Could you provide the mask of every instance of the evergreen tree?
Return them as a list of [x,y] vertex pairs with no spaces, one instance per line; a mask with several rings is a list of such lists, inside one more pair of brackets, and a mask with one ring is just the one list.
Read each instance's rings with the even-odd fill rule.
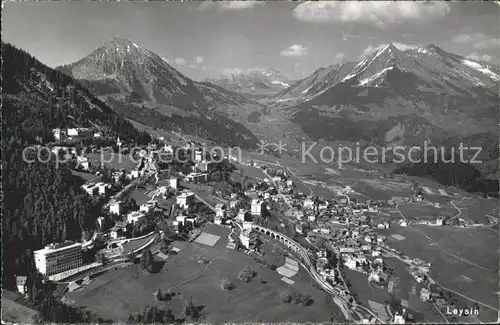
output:
[[158,288],[157,292],[156,292],[155,296],[158,301],[162,301],[164,299],[164,295],[161,289],[162,288]]
[[142,268],[143,268],[149,271],[147,272],[152,272],[153,264],[153,256],[149,248],[143,250],[140,263]]

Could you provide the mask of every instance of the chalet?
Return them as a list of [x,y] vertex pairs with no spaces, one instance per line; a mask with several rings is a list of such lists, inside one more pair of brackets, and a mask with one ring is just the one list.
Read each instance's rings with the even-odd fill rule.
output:
[[241,222],[243,222],[247,220],[252,220],[251,215],[247,210],[241,209],[240,209],[237,216],[237,220]]
[[114,227],[110,230],[110,237],[114,239],[122,238],[126,230],[126,223],[122,222],[117,222]]
[[200,173],[192,172],[186,176],[184,180],[187,182],[202,183],[207,181],[208,179],[208,174],[204,173]]
[[84,170],[89,170],[90,166],[90,164],[88,158],[88,157],[77,156],[77,166],[79,166]]
[[137,211],[132,211],[134,212],[130,212],[127,216],[127,222],[131,224],[134,224],[139,220],[144,217],[145,217],[145,214],[143,212]]
[[180,215],[176,217],[176,220],[177,222],[182,224],[183,225],[187,224],[186,223],[187,216],[181,215]]
[[303,205],[304,208],[309,208],[313,206],[314,205],[314,201],[312,199],[308,198],[304,200]]
[[149,201],[149,202],[142,204],[141,205],[139,211],[144,213],[148,213],[152,211],[157,206],[157,202],[155,201]]

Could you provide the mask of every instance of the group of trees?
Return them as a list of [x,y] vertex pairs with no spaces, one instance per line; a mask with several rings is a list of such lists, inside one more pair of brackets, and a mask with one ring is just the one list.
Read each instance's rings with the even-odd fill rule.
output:
[[252,281],[252,279],[256,277],[257,274],[255,270],[254,270],[248,265],[247,265],[240,271],[237,277],[238,279],[248,283],[248,282]]
[[314,301],[310,293],[306,292],[297,292],[292,290],[288,290],[281,293],[280,297],[283,303],[292,303],[292,302],[298,305],[301,304],[305,306],[307,306],[311,305]]
[[8,144],[2,138],[2,148],[6,158],[3,162],[3,186],[4,200],[2,225],[3,229],[2,241],[4,254],[3,258],[4,266],[3,273],[4,287],[15,287],[14,274],[26,274],[33,250],[37,250],[49,243],[69,240],[80,241],[83,230],[94,230],[100,207],[94,204],[88,195],[75,185],[74,177],[68,169],[50,162],[46,163],[36,160],[32,163],[24,162],[20,139],[10,140]]
[[474,166],[468,163],[460,162],[457,157],[456,162],[448,163],[442,162],[439,158],[435,164],[433,157],[428,157],[427,163],[423,161],[419,163],[402,165],[397,168],[393,171],[396,174],[405,174],[413,176],[430,177],[443,185],[454,186],[461,188],[469,192],[477,192],[481,193],[485,196],[489,195],[498,196],[499,190],[499,184],[497,180],[489,179],[485,179],[479,170]]
[[96,316],[82,307],[74,307],[66,304],[49,292],[44,298],[39,305],[38,321],[44,323],[64,323],[73,324],[77,323],[104,322],[102,318]]
[[227,276],[224,276],[221,280],[220,286],[222,290],[226,291],[231,290],[234,288],[234,284],[231,282]]
[[338,263],[338,258],[336,254],[330,250],[327,250],[326,253],[326,257],[328,261],[328,266],[330,266],[332,268],[336,268]]
[[83,86],[74,79],[58,71],[48,67],[27,53],[9,44],[2,42],[2,56],[4,64],[2,87],[3,93],[12,96],[7,96],[8,100],[3,102],[2,113],[8,130],[12,131],[11,126],[18,124],[17,129],[23,133],[23,138],[33,143],[37,136],[49,142],[53,139],[52,129],[70,127],[77,125],[81,127],[90,127],[94,123],[99,125],[104,129],[121,137],[133,140],[138,143],[148,143],[152,139],[147,133],[137,131],[131,123],[117,115],[114,111],[94,96]]
[[3,155],[2,168],[3,202],[2,235],[3,259],[3,288],[15,288],[14,274],[22,275],[26,273],[32,258],[32,252],[51,242],[63,242],[67,240],[79,240],[83,230],[93,231],[101,207],[94,204],[88,195],[79,188],[79,182],[71,173],[67,166],[55,164],[55,157],[48,151],[42,151],[38,160],[34,150],[23,156],[23,149],[28,146],[53,140],[52,129],[76,126],[90,126],[94,123],[119,136],[146,143],[150,140],[148,136],[137,131],[132,124],[120,117],[112,110],[89,93],[86,89],[69,77],[44,65],[28,54],[8,44],[2,43],[2,55],[4,66],[2,78],[3,104],[2,109],[3,121],[1,146]]
[[167,292],[163,292],[160,287],[158,289],[155,294],[155,298],[159,301],[170,301],[175,295],[175,293],[169,291]]
[[105,321],[90,312],[83,309],[84,308],[69,306],[64,303],[54,295],[54,291],[55,287],[48,281],[46,277],[38,272],[33,268],[31,268],[27,277],[26,283],[28,300],[29,303],[36,307],[38,312],[36,316],[38,322],[47,323],[77,323],[102,322]]
[[139,311],[130,314],[128,320],[129,323],[139,324],[140,323],[150,323],[148,324],[157,323],[170,324],[180,322],[173,314],[170,308],[165,309],[155,306],[146,306]]
[[192,298],[191,296],[186,303],[184,307],[183,312],[185,319],[185,321],[189,321],[194,322],[198,321],[202,318],[201,309],[202,311],[202,306],[198,306],[194,305]]

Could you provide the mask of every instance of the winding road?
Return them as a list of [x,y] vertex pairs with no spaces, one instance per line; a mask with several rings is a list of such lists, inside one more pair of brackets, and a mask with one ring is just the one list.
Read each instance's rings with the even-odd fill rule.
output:
[[[453,199],[451,202],[450,200],[450,204],[459,212],[456,215],[447,220],[447,222],[451,221],[457,218],[462,214],[462,210],[455,205]],[[461,200],[461,201],[466,199],[470,199],[467,197],[463,197]]]
[[407,219],[400,210],[399,207],[400,203],[398,203],[395,208],[402,218],[406,221],[407,221]]

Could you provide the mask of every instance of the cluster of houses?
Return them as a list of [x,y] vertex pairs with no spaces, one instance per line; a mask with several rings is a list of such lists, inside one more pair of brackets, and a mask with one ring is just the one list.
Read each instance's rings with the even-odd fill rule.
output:
[[91,128],[67,128],[65,129],[57,128],[52,130],[52,133],[56,141],[61,141],[75,139],[89,138],[93,137],[95,138],[99,138],[103,136],[102,132],[92,130]]
[[84,184],[81,186],[83,190],[87,192],[90,196],[101,195],[106,195],[108,194],[111,187],[111,184],[106,183],[102,182],[98,182],[96,183]]

